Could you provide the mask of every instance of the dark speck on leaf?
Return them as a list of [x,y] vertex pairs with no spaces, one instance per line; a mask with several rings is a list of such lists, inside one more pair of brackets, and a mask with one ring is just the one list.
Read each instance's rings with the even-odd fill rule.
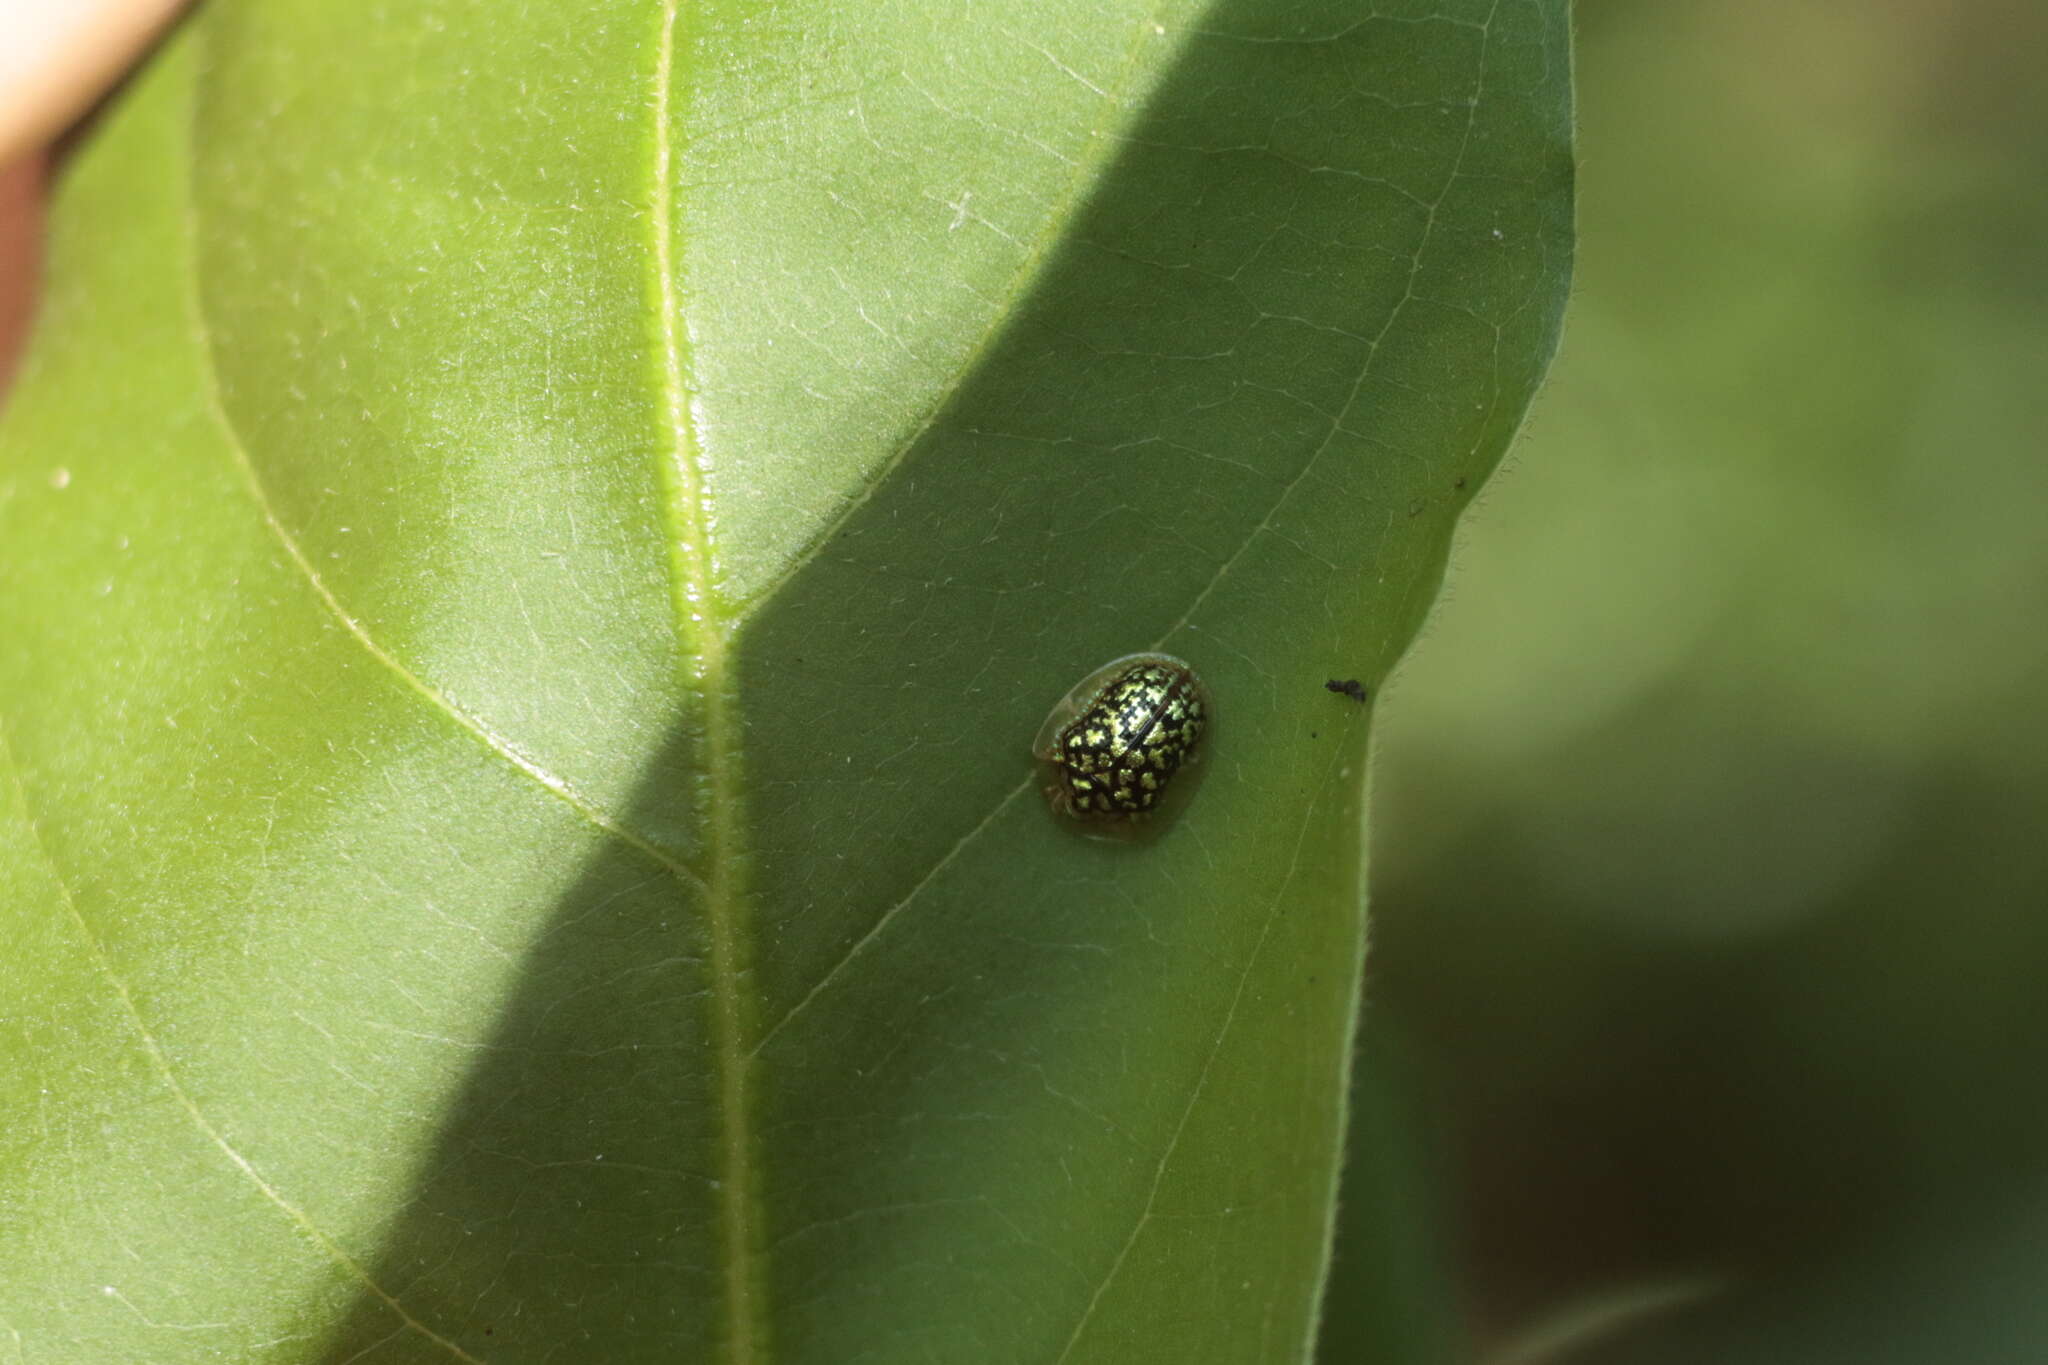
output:
[[1332,679],[1325,682],[1324,687],[1330,692],[1346,696],[1362,703],[1368,699],[1369,691],[1358,679]]

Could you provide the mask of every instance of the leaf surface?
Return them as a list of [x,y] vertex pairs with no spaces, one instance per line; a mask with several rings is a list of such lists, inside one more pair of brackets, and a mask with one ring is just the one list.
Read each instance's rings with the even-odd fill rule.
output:
[[[1307,1351],[1328,1236],[1363,934],[1361,811],[1369,709],[1322,688],[1330,676],[1381,682],[1433,596],[1454,516],[1501,454],[1554,344],[1570,261],[1569,93],[1563,3],[1045,5],[376,5],[216,3],[113,108],[66,177],[41,333],[0,435],[0,919],[13,981],[0,1020],[0,1360],[973,1362],[1284,1361]],[[1218,710],[1194,801],[1152,840],[1089,841],[1047,813],[1028,748],[1052,701],[1105,659],[1149,648],[1188,658]]]

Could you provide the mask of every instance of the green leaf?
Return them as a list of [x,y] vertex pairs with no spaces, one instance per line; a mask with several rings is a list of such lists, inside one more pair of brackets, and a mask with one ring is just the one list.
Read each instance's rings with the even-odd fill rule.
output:
[[[1369,708],[1323,690],[1330,676],[1382,681],[1432,598],[1455,514],[1502,453],[1554,343],[1570,262],[1569,90],[1564,3],[1158,3],[580,4],[355,6],[250,0],[212,5],[107,116],[65,178],[41,333],[0,437],[0,904],[11,986],[0,1013],[0,1361],[1220,1361],[1300,1359],[1311,1335],[1332,1203],[1363,929],[1359,836]],[[1028,746],[1052,701],[1103,660],[1159,647],[1194,663],[1218,708],[1201,787],[1183,815],[1145,843],[1085,840],[1044,808]]]

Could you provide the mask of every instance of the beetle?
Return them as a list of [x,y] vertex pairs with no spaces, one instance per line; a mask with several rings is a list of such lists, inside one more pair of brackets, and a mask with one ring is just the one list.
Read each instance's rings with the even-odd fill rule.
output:
[[1127,824],[1153,815],[1160,807],[1177,775],[1197,760],[1212,716],[1207,691],[1188,663],[1165,654],[1141,653],[1120,657],[1089,674],[1052,709],[1032,748],[1046,770],[1045,797],[1057,815],[1091,824]]

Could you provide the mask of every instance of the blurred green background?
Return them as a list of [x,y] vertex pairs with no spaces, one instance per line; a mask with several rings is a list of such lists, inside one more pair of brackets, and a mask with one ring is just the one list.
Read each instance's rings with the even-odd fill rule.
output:
[[[1690,0],[1686,3],[1580,0],[1580,270],[1563,350],[1512,460],[1467,519],[1445,600],[1385,700],[1375,797],[1371,1055],[1401,1054],[1391,1081],[1432,1194],[1353,1192],[1346,1217],[1405,1217],[1418,1199],[1440,1207],[1461,1359],[1535,1360],[1515,1345],[1556,1314],[1610,1309],[1630,1325],[1553,1358],[1624,1362],[2048,1362],[2048,382],[2048,5],[2039,0]],[[1630,1314],[1628,1290],[1710,1289],[1688,1307]],[[1368,1307],[1340,1273],[1328,1304],[1333,1338]]]

